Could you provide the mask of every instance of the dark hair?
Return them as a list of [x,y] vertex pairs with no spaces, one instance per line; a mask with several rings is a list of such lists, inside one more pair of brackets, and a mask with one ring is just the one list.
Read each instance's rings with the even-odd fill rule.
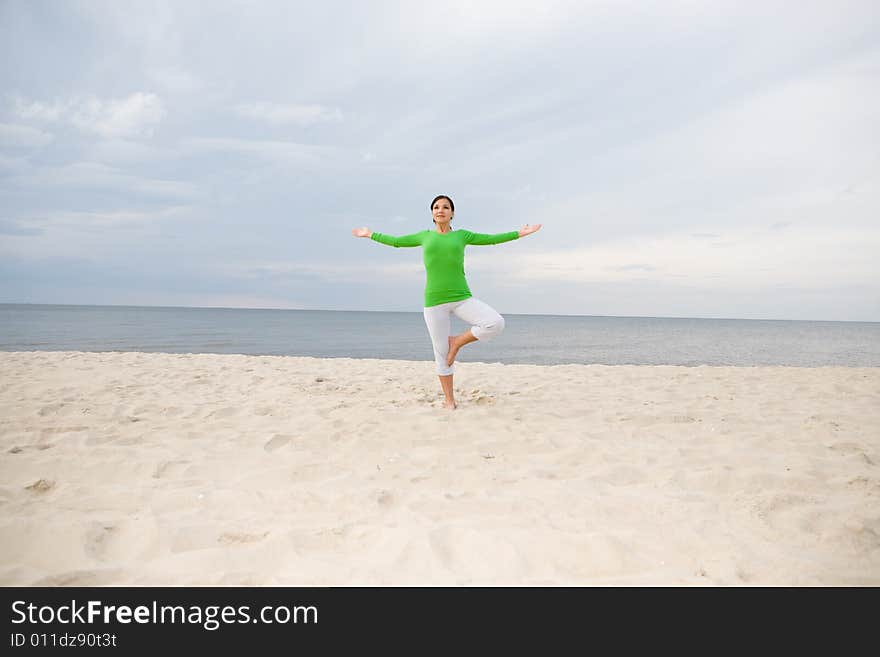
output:
[[445,195],[439,195],[433,199],[430,205],[429,209],[433,210],[434,204],[440,199],[445,199],[449,201],[451,209],[454,213],[455,210],[454,203],[451,198]]

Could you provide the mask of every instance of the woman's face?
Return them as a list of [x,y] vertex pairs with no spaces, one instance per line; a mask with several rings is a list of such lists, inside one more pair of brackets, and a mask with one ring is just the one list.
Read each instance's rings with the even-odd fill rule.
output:
[[433,204],[432,211],[434,221],[439,223],[444,222],[448,222],[452,219],[453,213],[449,200],[445,198],[440,198]]

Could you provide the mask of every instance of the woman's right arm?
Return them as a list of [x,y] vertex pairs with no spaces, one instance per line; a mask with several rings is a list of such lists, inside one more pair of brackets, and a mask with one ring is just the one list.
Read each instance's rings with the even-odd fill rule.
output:
[[422,242],[422,238],[425,231],[403,236],[393,236],[371,231],[367,227],[352,229],[352,234],[357,237],[362,237],[369,238],[380,243],[395,247],[411,247],[420,246]]

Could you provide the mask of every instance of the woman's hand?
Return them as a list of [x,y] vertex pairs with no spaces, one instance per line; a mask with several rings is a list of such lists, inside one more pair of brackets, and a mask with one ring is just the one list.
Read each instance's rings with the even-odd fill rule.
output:
[[356,237],[371,238],[372,232],[366,227],[352,229],[352,235]]
[[539,230],[543,224],[529,225],[528,224],[519,230],[519,237],[523,237],[527,235],[531,234]]

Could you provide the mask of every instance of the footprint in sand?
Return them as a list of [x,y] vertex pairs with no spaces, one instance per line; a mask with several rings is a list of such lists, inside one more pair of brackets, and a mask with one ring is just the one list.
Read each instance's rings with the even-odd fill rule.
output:
[[264,539],[268,536],[269,532],[266,531],[259,534],[252,534],[236,532],[226,532],[220,535],[217,539],[219,543],[227,545],[251,543],[258,542]]
[[183,460],[169,460],[167,461],[163,461],[158,464],[152,476],[159,479],[176,476],[182,473],[184,466],[188,465],[191,461]]
[[450,528],[442,528],[433,531],[429,535],[429,544],[436,557],[445,568],[452,568],[454,559],[453,542]]
[[861,457],[864,461],[870,465],[875,465],[873,461],[865,451],[864,447],[858,444],[850,442],[840,442],[830,445],[829,449],[845,454],[854,454]]
[[45,493],[51,490],[55,487],[55,482],[51,480],[41,479],[25,487],[28,490],[38,493]]
[[224,418],[233,416],[238,413],[238,409],[234,407],[225,407],[209,413],[206,417],[209,418]]
[[873,480],[863,476],[858,476],[851,479],[847,482],[847,486],[855,487],[863,490],[870,495],[880,495],[880,480]]
[[390,507],[394,504],[395,500],[394,496],[392,492],[388,490],[380,490],[376,496],[376,500],[379,506],[386,507]]
[[102,561],[105,557],[109,546],[117,529],[113,524],[94,523],[86,533],[84,549],[87,555]]
[[779,493],[762,496],[752,501],[751,506],[752,513],[759,519],[775,526],[781,515],[789,515],[793,512],[802,512],[815,504],[815,500],[810,496],[791,493]]
[[38,412],[39,416],[44,416],[57,414],[59,410],[60,410],[67,405],[63,403],[55,403],[42,407]]
[[40,451],[48,449],[55,446],[49,442],[48,444],[41,444],[21,446],[14,446],[7,452],[13,454],[21,453],[25,451],[31,451],[36,450]]
[[287,445],[291,442],[291,437],[280,434],[275,434],[270,440],[265,443],[264,450],[271,453]]
[[71,426],[69,427],[52,427],[41,429],[41,435],[44,436],[52,434],[61,433],[68,433],[88,431],[89,428],[85,426]]

